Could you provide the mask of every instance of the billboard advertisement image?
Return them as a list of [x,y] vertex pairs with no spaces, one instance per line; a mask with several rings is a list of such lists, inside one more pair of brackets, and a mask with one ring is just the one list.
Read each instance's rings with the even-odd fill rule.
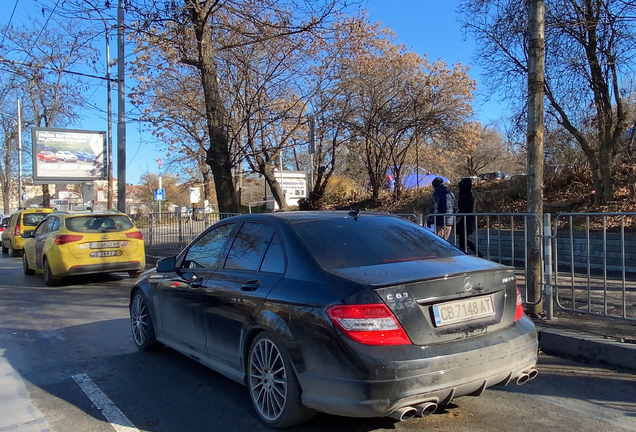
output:
[[105,155],[106,149],[105,132],[44,128],[32,128],[33,156],[33,178],[35,184],[43,184],[52,182],[63,183],[64,181],[73,182],[96,180],[105,178]]

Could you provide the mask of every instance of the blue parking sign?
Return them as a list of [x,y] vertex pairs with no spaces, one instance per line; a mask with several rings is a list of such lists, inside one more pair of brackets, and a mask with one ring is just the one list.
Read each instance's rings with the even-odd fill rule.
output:
[[161,201],[165,200],[165,189],[161,188],[162,189],[155,189],[154,192],[154,200],[157,201]]

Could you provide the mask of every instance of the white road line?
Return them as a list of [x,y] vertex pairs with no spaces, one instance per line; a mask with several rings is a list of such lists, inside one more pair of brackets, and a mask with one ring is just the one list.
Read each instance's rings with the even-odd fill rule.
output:
[[72,377],[83,391],[98,409],[101,410],[104,416],[117,432],[140,432],[127,417],[113,403],[86,374],[77,374],[72,376]]

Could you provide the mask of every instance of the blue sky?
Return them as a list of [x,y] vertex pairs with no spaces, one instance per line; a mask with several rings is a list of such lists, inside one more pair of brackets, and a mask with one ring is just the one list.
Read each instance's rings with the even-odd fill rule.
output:
[[[362,6],[368,8],[370,21],[381,21],[384,26],[390,26],[396,34],[399,41],[420,55],[428,54],[430,61],[441,59],[450,65],[460,62],[471,67],[470,76],[478,82],[478,86],[474,108],[477,120],[484,123],[498,119],[502,113],[500,104],[495,101],[487,101],[487,95],[482,94],[480,69],[472,64],[475,46],[469,36],[466,40],[456,16],[457,0],[363,0]],[[142,125],[130,122],[127,126],[127,183],[138,183],[140,176],[145,172],[157,172],[157,157],[165,158],[165,154],[158,150],[150,134],[144,131]],[[82,114],[82,120],[72,127],[77,129],[94,130],[106,130],[106,91],[105,84],[97,80],[91,91],[93,104],[100,109],[88,110]],[[42,22],[46,20],[33,0],[20,0],[17,6],[13,23],[19,23],[28,20],[31,14],[35,14]],[[116,150],[117,136],[117,94],[113,92],[113,146]],[[114,33],[111,38],[111,61],[116,55],[116,40]],[[0,21],[6,24],[10,18],[8,12]],[[12,8],[16,0],[5,0]],[[115,153],[114,162],[114,173],[117,173]],[[104,41],[97,47],[103,51]],[[131,85],[131,79],[127,77],[127,86]],[[116,68],[112,68],[111,73],[116,75]],[[127,101],[127,111],[132,108]],[[103,65],[100,68],[102,74],[105,69]],[[127,55],[131,55],[128,48]]]

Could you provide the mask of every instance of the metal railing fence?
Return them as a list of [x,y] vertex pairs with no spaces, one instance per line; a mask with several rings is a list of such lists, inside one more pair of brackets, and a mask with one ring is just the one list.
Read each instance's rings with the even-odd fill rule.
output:
[[[526,304],[538,304],[542,301],[543,293],[533,302],[528,301],[528,287],[525,283],[528,279],[529,265],[527,245],[528,247],[530,236],[541,237],[543,223],[535,213],[456,213],[451,215],[429,214],[423,220],[423,224],[436,233],[437,228],[437,217],[454,216],[454,221],[450,235],[447,241],[466,253],[470,253],[498,263],[523,269],[524,276],[524,287],[521,291]],[[473,232],[465,236],[465,240],[462,245],[458,231],[468,232],[468,218],[474,218]],[[544,245],[541,241],[540,255],[543,259],[545,252]],[[544,273],[540,271],[540,285],[544,286]],[[474,246],[474,251],[470,250],[471,242]],[[432,217],[432,225],[428,225]]]
[[211,225],[223,219],[238,215],[237,213],[151,213],[132,215],[128,215],[142,233],[144,238],[144,242],[146,246],[152,246],[161,245],[183,247],[189,243],[197,236]]
[[575,312],[611,316],[636,321],[636,234],[626,232],[626,218],[631,224],[636,222],[636,213],[563,213],[554,218],[552,239],[554,254],[554,283],[555,302],[561,309]]
[[[473,253],[469,248],[472,244],[477,255],[490,260],[519,269],[518,278],[523,272],[522,293],[527,301],[529,288],[525,282],[528,278],[529,267],[527,247],[531,236],[541,237],[541,297],[535,303],[525,302],[536,305],[544,299],[549,319],[551,319],[553,302],[562,310],[604,315],[636,321],[636,233],[626,231],[626,227],[636,226],[636,213],[566,213],[558,215],[550,222],[551,215],[545,213],[543,222],[533,213],[464,213],[455,215],[455,221],[448,241],[466,252]],[[146,246],[168,246],[183,247],[211,225],[222,219],[238,215],[234,213],[152,213],[129,216],[143,234]],[[429,229],[435,232],[438,215],[395,214],[423,226],[433,216],[433,224]],[[457,229],[465,231],[470,217],[474,218],[474,229],[462,245]]]

